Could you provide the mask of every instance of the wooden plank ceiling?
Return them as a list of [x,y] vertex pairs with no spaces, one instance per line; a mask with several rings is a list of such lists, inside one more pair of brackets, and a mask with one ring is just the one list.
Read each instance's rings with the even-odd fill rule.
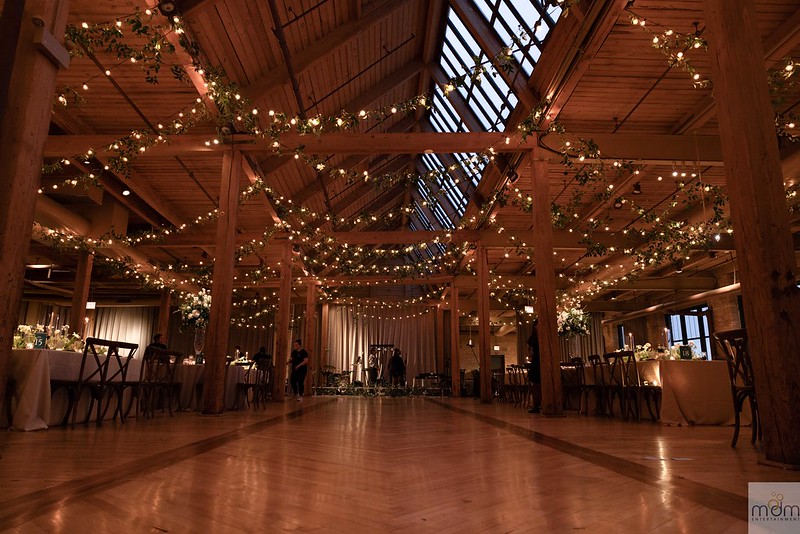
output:
[[[591,168],[592,157],[567,170],[560,160],[566,137],[545,134],[537,143],[550,157],[552,201],[568,208],[565,223],[556,231],[558,276],[563,289],[585,296],[595,309],[624,310],[626,299],[640,306],[678,299],[700,288],[717,287],[736,266],[729,237],[685,253],[680,276],[673,261],[639,268],[624,249],[638,246],[630,237],[654,226],[647,213],[662,213],[679,193],[679,182],[725,187],[711,87],[695,87],[687,70],[669,66],[667,57],[651,43],[667,29],[706,38],[702,0],[581,0],[562,16],[546,40],[533,75],[486,73],[510,83],[516,107],[502,126],[517,144],[516,132],[533,107],[547,99],[540,124],[556,121],[573,137],[597,138],[604,157],[631,164],[622,173],[607,159],[601,184],[614,190],[600,198],[592,192],[577,200],[576,170]],[[437,299],[454,275],[466,301],[472,299],[475,283],[470,281],[472,250],[441,221],[413,184],[383,185],[326,171],[339,166],[360,176],[423,171],[421,146],[406,137],[368,138],[375,134],[434,132],[431,117],[438,109],[362,119],[348,136],[324,133],[301,144],[340,147],[315,154],[326,165],[323,172],[287,151],[279,154],[269,148],[270,140],[247,148],[248,177],[266,181],[274,196],[255,195],[242,204],[237,227],[242,244],[274,231],[267,244],[239,261],[237,298],[247,298],[276,285],[280,244],[289,235],[276,222],[318,229],[302,243],[294,276],[321,278],[329,295],[386,302]],[[160,3],[170,15],[157,15],[152,22],[169,26],[169,17],[180,16],[186,36],[197,44],[195,55],[205,66],[219,66],[257,110],[261,129],[270,125],[270,111],[302,118],[338,116],[344,111],[356,114],[411,100],[449,82],[440,65],[445,23],[453,7],[479,46],[509,45],[482,14],[492,2],[480,0],[263,0],[185,0]],[[109,156],[96,144],[96,159],[63,152],[97,135],[107,143],[136,131],[159,131],[159,125],[187,119],[206,91],[192,68],[195,84],[173,78],[166,64],[190,65],[191,57],[179,47],[179,53],[169,54],[155,84],[146,82],[141,66],[101,50],[73,58],[70,68],[59,73],[58,88],[74,87],[86,101],[80,105],[56,103],[47,162],[70,159],[67,169],[43,178],[43,200],[37,210],[37,223],[63,230],[69,226],[64,216],[53,222],[52,200],[86,222],[99,235],[101,214],[113,205],[124,208],[127,234],[178,227],[209,215],[217,208],[223,152],[232,145],[206,147],[201,141],[218,139],[221,131],[212,116],[201,120],[171,147],[155,148],[134,158],[128,175],[102,170]],[[458,230],[480,230],[493,244],[488,259],[498,287],[529,288],[537,252],[518,245],[531,230],[531,217],[516,202],[488,203],[501,188],[520,189],[523,200],[531,186],[525,155],[514,146],[483,169],[477,188],[458,170],[459,194],[467,197],[466,213],[461,220],[452,202],[436,195],[446,216]],[[757,0],[759,23],[765,47],[765,70],[800,54],[800,6],[796,0]],[[155,264],[200,269],[214,258],[214,221],[133,246]],[[55,264],[63,274],[28,269],[26,299],[68,299],[75,256],[44,245],[40,239],[32,244],[28,262]],[[155,0],[113,2],[70,0],[71,25],[112,23],[142,9],[159,7]],[[96,298],[155,297],[155,292],[100,269],[95,273]],[[711,215],[710,197],[700,194],[663,214],[673,220],[700,221]],[[477,133],[481,123],[457,89],[448,97],[466,130]],[[93,171],[100,176],[101,188],[52,188],[71,175]],[[685,54],[703,81],[710,76],[709,52],[689,47]],[[513,296],[498,288],[496,308],[513,309],[533,297],[525,290]],[[579,239],[593,225],[596,240],[618,244],[594,256]],[[797,153],[783,143],[787,187],[798,179]],[[470,150],[448,138],[441,160],[448,166]],[[335,251],[316,256],[318,243],[340,231]],[[412,230],[441,230],[441,241],[455,243],[439,250],[430,235],[420,238]],[[784,113],[798,104],[797,91],[787,94],[777,110]],[[635,270],[641,278],[636,285],[619,280]],[[288,200],[304,214],[281,212]],[[407,232],[394,240],[374,231]],[[274,274],[248,284],[255,271]],[[420,264],[428,267],[432,279],[421,278]],[[378,277],[400,279],[398,283],[377,283]],[[491,238],[500,231],[518,240]],[[416,200],[419,212],[402,211]],[[646,26],[631,24],[635,17],[648,21]],[[500,51],[483,48],[484,59]],[[671,282],[647,280],[669,275]],[[353,247],[364,247],[358,256],[351,255]]]

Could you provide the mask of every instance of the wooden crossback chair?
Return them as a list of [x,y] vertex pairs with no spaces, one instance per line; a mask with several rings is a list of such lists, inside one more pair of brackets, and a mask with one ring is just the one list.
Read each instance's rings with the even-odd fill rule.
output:
[[591,392],[595,393],[596,402],[594,415],[606,415],[607,397],[607,383],[605,370],[602,364],[601,356],[598,354],[587,356],[587,360],[590,364],[592,369],[592,374],[593,384],[584,383],[585,393],[585,409],[584,413],[588,416],[589,398]]
[[745,328],[715,333],[714,337],[721,348],[727,363],[735,415],[734,433],[730,447],[735,447],[738,440],[740,428],[740,415],[746,400],[750,403],[752,418],[752,430],[751,443],[755,444],[757,437],[761,437],[761,429],[758,414],[758,409],[752,364],[749,351],[747,334]]
[[50,382],[53,391],[63,386],[67,390],[69,405],[62,424],[66,425],[71,421],[73,428],[75,425],[82,395],[85,389],[90,395],[90,400],[84,423],[88,423],[96,402],[96,424],[100,427],[112,402],[112,398],[116,396],[116,405],[114,409],[114,418],[119,414],[121,422],[125,422],[122,409],[124,392],[132,384],[128,380],[129,364],[138,348],[138,344],[91,338],[86,339],[78,376],[73,380],[55,380]]
[[614,399],[617,398],[620,406],[621,415],[625,420],[627,417],[627,409],[625,391],[625,385],[623,365],[624,358],[628,356],[633,357],[633,351],[621,351],[603,354],[603,358],[607,366],[608,373],[607,376],[608,379],[605,386],[608,415],[613,417],[614,413]]
[[152,418],[160,401],[162,407],[166,406],[171,417],[173,414],[173,405],[177,404],[179,394],[178,385],[175,381],[176,367],[184,355],[180,352],[164,350],[156,347],[147,347],[144,353],[142,366],[141,381],[139,389],[140,403],[145,418]]

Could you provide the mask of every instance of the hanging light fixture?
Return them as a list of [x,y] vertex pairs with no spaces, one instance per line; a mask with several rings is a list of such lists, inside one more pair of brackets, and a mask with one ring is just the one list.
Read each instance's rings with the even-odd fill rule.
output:
[[636,182],[633,186],[632,194],[638,195],[642,194],[642,191],[640,182]]

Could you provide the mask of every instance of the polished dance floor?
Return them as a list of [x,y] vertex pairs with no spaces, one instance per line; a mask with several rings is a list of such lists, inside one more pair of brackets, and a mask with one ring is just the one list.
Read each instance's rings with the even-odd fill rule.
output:
[[565,418],[545,418],[508,405],[482,405],[472,399],[319,397],[270,404],[266,410],[233,412],[220,417],[205,417],[193,413],[159,414],[152,420],[33,432],[5,432],[0,435],[0,528],[26,532],[437,532],[747,532],[747,481],[800,481],[800,473],[759,466],[746,429],[737,449],[728,447],[732,430],[726,427],[674,427],[582,416],[570,411]]

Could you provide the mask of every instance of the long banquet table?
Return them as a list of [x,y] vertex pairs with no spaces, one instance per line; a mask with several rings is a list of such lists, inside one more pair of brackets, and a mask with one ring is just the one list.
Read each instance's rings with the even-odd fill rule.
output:
[[[51,396],[50,380],[72,380],[77,379],[83,354],[76,352],[43,349],[14,349],[12,353],[9,368],[9,382],[13,383],[13,399],[10,406],[11,420],[7,419],[8,407],[4,406],[0,415],[1,426],[26,431],[46,429],[51,426],[60,424],[64,417],[68,406],[68,399],[65,391],[61,389]],[[176,371],[176,381],[181,383],[181,407],[190,411],[198,408],[196,398],[197,384],[203,380],[205,365],[179,365]],[[231,366],[226,376],[225,405],[227,409],[235,409],[237,383],[243,379],[246,372],[245,367]],[[142,359],[135,358],[129,363],[128,381],[137,382],[141,374]],[[79,413],[85,413],[83,403],[88,409],[89,395],[83,395]],[[112,373],[115,363],[112,359]],[[108,417],[112,415],[109,409]]]
[[[44,429],[61,422],[66,414],[68,403],[66,392],[62,390],[51,397],[50,380],[73,380],[78,378],[83,353],[43,349],[14,349],[12,353],[9,369],[9,380],[15,383],[11,408],[11,422],[6,420],[7,410],[3,410],[3,421],[13,429],[27,431]],[[142,359],[133,359],[129,365],[127,379],[134,382],[139,380]],[[110,372],[114,373],[116,361],[112,359]],[[88,404],[88,395],[84,395],[82,401]]]
[[[661,386],[662,390],[659,419],[661,423],[671,425],[733,425],[735,417],[726,362],[718,360],[706,361],[682,360],[650,360],[637,363],[641,378],[650,384]],[[749,424],[752,417],[747,404],[742,413],[742,425]],[[587,365],[585,369],[586,384],[595,383],[591,366]],[[648,417],[647,407],[641,406],[642,418]],[[609,367],[603,364],[607,374]],[[617,414],[620,408],[615,407]]]

